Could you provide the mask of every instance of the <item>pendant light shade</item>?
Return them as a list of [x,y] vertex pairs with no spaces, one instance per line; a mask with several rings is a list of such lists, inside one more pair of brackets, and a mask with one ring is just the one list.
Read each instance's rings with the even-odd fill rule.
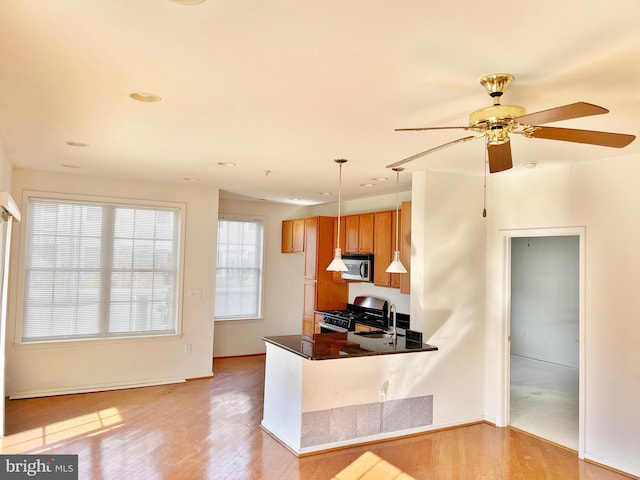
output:
[[327,268],[326,271],[334,271],[343,272],[348,270],[342,259],[340,244],[340,237],[341,215],[341,189],[342,165],[348,161],[345,159],[336,159],[335,162],[339,164],[339,187],[338,206],[337,229],[337,244],[335,251],[334,258]]
[[400,167],[392,168],[396,173],[396,205],[395,228],[395,248],[392,261],[385,271],[388,273],[407,273],[407,271],[400,259],[399,243],[398,238],[398,221],[399,213],[398,215],[399,205],[399,172],[405,169]]

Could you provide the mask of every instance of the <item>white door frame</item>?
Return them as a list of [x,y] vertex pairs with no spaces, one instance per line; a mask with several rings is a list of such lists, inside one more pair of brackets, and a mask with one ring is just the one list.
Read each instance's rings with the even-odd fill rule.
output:
[[585,244],[586,230],[584,226],[574,227],[540,228],[504,230],[499,231],[502,237],[504,266],[504,320],[502,324],[505,326],[503,335],[501,389],[500,396],[502,408],[499,413],[500,417],[499,424],[505,426],[510,424],[510,346],[511,324],[510,312],[511,292],[511,239],[518,237],[579,236],[579,389],[579,420],[578,453],[579,458],[584,459],[585,443],[585,353],[584,344],[586,315],[585,310],[585,268],[586,256]]

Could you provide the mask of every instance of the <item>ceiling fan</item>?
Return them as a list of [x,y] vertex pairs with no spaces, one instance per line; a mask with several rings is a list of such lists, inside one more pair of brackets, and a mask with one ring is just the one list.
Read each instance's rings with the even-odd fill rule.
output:
[[455,144],[481,138],[486,138],[488,163],[490,174],[509,169],[513,167],[509,134],[514,133],[530,138],[539,138],[597,145],[619,148],[625,147],[635,139],[635,135],[586,130],[541,126],[540,125],[552,122],[607,113],[608,109],[585,102],[579,102],[528,114],[523,107],[516,105],[500,105],[500,98],[505,90],[514,80],[513,75],[501,73],[484,76],[480,81],[494,101],[493,106],[477,110],[469,114],[469,126],[454,126],[407,128],[400,128],[395,131],[411,131],[459,129],[475,132],[476,135],[465,136],[411,156],[386,166],[393,168]]

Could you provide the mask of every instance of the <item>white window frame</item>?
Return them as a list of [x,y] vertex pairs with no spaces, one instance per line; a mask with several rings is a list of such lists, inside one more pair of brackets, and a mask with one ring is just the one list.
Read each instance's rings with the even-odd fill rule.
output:
[[[109,197],[24,190],[22,197],[22,203],[24,211],[20,234],[23,241],[19,241],[20,247],[18,267],[18,279],[16,301],[16,326],[14,336],[14,345],[18,348],[37,348],[49,345],[70,343],[77,344],[85,343],[90,344],[136,341],[144,341],[163,340],[171,338],[179,339],[182,335],[183,322],[182,315],[184,251],[185,239],[186,203],[168,202],[120,197]],[[28,215],[30,198],[42,198],[57,201],[66,201],[84,203],[110,204],[120,206],[178,209],[178,220],[176,280],[176,296],[175,307],[176,329],[175,333],[163,333],[131,334],[77,338],[48,339],[23,341],[24,310],[25,302],[26,260],[27,229],[29,222]]]
[[[262,248],[260,266],[260,280],[258,305],[259,311],[257,316],[216,317],[214,308],[214,322],[233,322],[249,320],[262,320],[264,311],[264,289],[266,248],[267,238],[267,223],[266,218],[259,216],[251,215],[253,216],[221,213],[218,216],[218,233],[220,221],[241,221],[250,222],[260,221],[262,224]],[[217,235],[216,248],[216,275],[217,277],[218,264],[217,253],[219,240]],[[217,281],[216,288],[217,290]],[[217,300],[217,291],[216,298]]]

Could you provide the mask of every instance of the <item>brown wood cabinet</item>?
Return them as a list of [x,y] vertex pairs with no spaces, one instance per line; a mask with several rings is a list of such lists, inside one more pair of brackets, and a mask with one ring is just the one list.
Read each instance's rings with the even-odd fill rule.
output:
[[328,310],[345,309],[348,295],[348,285],[344,282],[333,282],[333,272],[326,270],[334,255],[333,239],[335,221],[334,217],[309,217],[304,220],[305,229],[304,242],[304,280],[303,333],[313,333],[315,329],[315,310]]
[[305,231],[304,218],[288,220],[282,220],[282,229],[281,252],[284,253],[293,253],[302,252],[304,249],[304,233]]
[[366,325],[358,323],[356,323],[355,326],[355,332],[367,332],[380,330],[380,329]]
[[392,261],[395,248],[395,211],[383,211],[374,213],[375,218],[374,223],[374,284],[378,286],[400,288],[401,274],[391,274],[386,272],[386,269]]
[[[338,218],[335,216],[334,223],[333,250],[335,254],[335,248],[340,247],[343,254],[345,251],[345,240],[346,234],[345,221],[345,217],[340,217],[340,239],[337,238],[338,234],[338,230],[337,226]],[[332,272],[332,277],[333,281],[338,282],[346,282],[342,279],[341,272]]]
[[412,247],[411,240],[411,208],[412,206],[411,201],[402,202],[402,204],[400,223],[400,242],[401,260],[408,273],[399,275],[400,279],[400,293],[405,294],[410,294],[411,251]]
[[345,217],[345,242],[344,253],[374,253],[374,213],[366,213],[357,215],[349,215]]

